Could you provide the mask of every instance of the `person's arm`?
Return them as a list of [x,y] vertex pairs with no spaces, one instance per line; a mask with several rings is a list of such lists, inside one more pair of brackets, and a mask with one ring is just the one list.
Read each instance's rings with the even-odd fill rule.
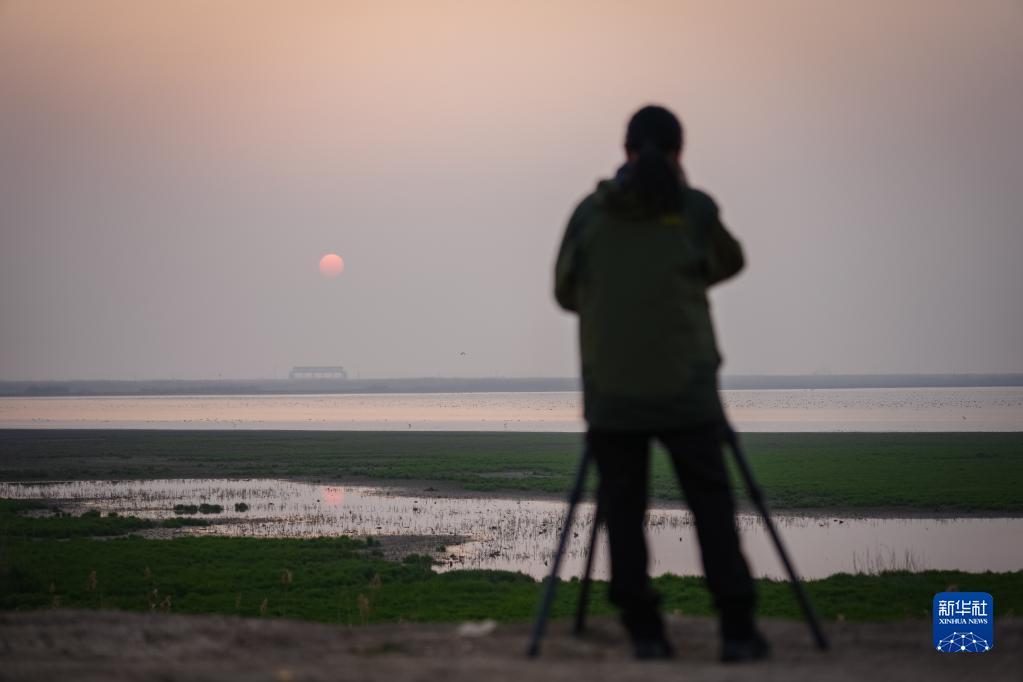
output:
[[707,269],[708,284],[712,285],[735,276],[744,268],[745,260],[741,245],[727,230],[721,222],[717,221],[711,230]]
[[562,240],[555,267],[555,278],[554,295],[559,305],[566,310],[573,311],[578,311],[577,293],[577,279],[579,272],[580,242],[582,226],[589,209],[589,200],[583,200],[575,210],[569,221]]
[[719,209],[713,199],[706,195],[701,193],[704,204],[704,215],[707,227],[707,254],[705,270],[709,286],[730,278],[740,272],[744,266],[745,260],[741,245],[729,232],[720,219]]

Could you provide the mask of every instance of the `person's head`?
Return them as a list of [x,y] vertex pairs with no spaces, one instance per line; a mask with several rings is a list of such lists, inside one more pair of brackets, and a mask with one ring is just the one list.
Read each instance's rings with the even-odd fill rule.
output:
[[626,131],[625,150],[631,169],[628,182],[636,191],[645,204],[660,211],[672,211],[681,207],[683,178],[680,165],[680,158],[683,145],[683,130],[678,118],[663,106],[648,105],[636,112],[630,120]]

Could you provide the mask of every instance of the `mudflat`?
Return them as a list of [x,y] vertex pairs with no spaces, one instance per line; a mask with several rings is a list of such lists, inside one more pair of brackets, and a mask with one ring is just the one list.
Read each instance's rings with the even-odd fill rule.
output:
[[[508,681],[613,680],[674,681],[760,680],[786,682],[888,680],[1018,680],[1023,664],[1023,623],[1012,617],[996,622],[996,647],[986,654],[940,654],[931,647],[929,621],[881,624],[833,623],[826,626],[833,648],[823,653],[814,649],[803,622],[764,620],[761,627],[774,646],[773,660],[762,663],[726,666],[717,662],[716,622],[708,618],[670,616],[668,631],[679,653],[673,661],[652,663],[632,661],[621,629],[610,617],[595,618],[584,638],[573,637],[569,621],[553,621],[539,660],[525,657],[530,625],[523,623],[460,629],[459,625],[414,624],[342,626],[283,620],[53,609],[0,615],[0,680],[37,681],[63,679],[121,682],[137,680],[238,681],[360,680],[388,682],[431,679]],[[465,629],[488,632],[474,636],[460,635]]]

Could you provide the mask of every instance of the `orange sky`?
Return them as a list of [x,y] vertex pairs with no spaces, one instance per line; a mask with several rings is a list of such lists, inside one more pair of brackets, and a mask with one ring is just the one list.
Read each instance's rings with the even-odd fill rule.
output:
[[[1023,370],[1023,325],[1014,304],[1023,287],[1012,253],[1021,252],[1018,121],[1023,120],[1023,10],[1013,0],[864,2],[181,2],[6,0],[0,4],[0,202],[5,207],[0,260],[0,376],[217,375],[254,376],[285,372],[292,364],[356,364],[368,375],[448,374],[569,375],[575,372],[572,321],[553,309],[549,268],[564,220],[575,202],[619,162],[623,125],[634,108],[653,100],[676,109],[688,129],[685,161],[690,178],[719,198],[727,221],[751,253],[749,272],[717,294],[719,326],[732,372]],[[326,291],[299,275],[332,250],[346,258],[345,289]],[[176,336],[192,327],[210,331],[202,341]],[[112,337],[127,339],[128,353],[110,351]],[[124,252],[160,254],[152,260],[125,260]],[[88,330],[72,340],[65,331],[69,324]]]

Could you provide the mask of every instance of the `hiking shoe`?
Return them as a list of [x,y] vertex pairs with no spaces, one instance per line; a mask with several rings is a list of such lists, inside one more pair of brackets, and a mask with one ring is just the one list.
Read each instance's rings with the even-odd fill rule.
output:
[[759,632],[755,631],[751,635],[741,638],[726,638],[722,639],[721,661],[726,663],[749,662],[767,659],[770,655],[770,645]]
[[670,643],[663,636],[654,638],[633,638],[632,643],[634,657],[639,660],[661,660],[673,658],[674,654],[674,650]]

